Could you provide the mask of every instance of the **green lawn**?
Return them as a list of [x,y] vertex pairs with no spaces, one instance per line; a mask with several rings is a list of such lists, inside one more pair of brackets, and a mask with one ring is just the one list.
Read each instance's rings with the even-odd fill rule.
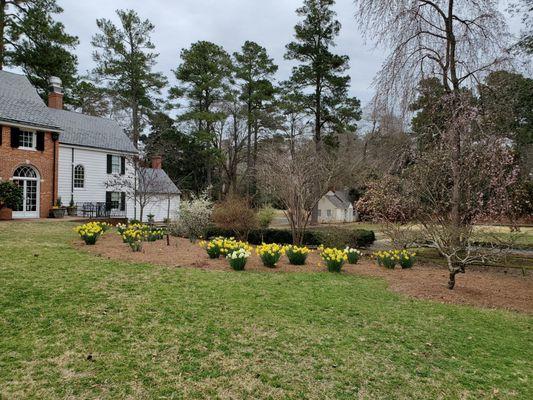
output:
[[70,223],[0,223],[0,399],[103,399],[257,398],[272,399],[384,399],[533,398],[533,317],[508,312],[484,310],[413,300],[388,292],[384,280],[323,273],[279,274],[220,272],[136,265],[102,259],[74,250],[69,243],[74,237]]

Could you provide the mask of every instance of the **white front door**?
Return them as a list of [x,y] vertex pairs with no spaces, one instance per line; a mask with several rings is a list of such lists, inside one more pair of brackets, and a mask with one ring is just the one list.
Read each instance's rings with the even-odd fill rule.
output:
[[40,195],[39,180],[39,176],[36,170],[30,166],[20,166],[15,172],[13,178],[13,182],[22,188],[23,194],[22,202],[19,207],[13,209],[12,217],[15,219],[20,218],[39,218],[39,201]]

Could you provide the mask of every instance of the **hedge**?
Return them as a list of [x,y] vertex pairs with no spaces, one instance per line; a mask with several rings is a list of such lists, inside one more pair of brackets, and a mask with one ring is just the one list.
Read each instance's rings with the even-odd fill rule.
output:
[[[303,244],[311,246],[317,246],[321,244],[327,247],[332,247],[343,248],[347,246],[354,247],[365,247],[371,245],[375,240],[375,235],[373,231],[361,229],[352,229],[328,227],[329,228],[322,228],[307,230],[304,235]],[[264,230],[251,230],[248,236],[248,241],[250,244],[257,245],[265,243],[292,244],[292,235],[290,230],[269,228]],[[208,238],[219,236],[228,237],[235,236],[232,231],[215,227],[211,227],[206,234]]]

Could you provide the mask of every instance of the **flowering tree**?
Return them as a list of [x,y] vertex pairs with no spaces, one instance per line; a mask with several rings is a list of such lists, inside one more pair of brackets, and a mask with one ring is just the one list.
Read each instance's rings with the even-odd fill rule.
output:
[[207,190],[198,195],[193,195],[190,200],[183,200],[180,205],[179,218],[179,230],[188,237],[191,241],[195,241],[196,239],[205,237],[208,228],[211,221],[211,216],[213,209],[213,203],[210,199]]

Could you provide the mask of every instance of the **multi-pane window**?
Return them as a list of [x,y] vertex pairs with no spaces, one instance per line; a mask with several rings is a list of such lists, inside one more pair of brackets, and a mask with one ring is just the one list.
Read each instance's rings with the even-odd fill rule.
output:
[[80,165],[77,165],[74,170],[74,188],[84,188],[85,173],[84,166]]
[[19,144],[19,148],[31,149],[35,149],[36,146],[35,133],[30,131],[21,131],[20,134]]
[[113,209],[118,210],[120,207],[121,197],[121,193],[119,192],[112,192],[111,195],[111,209]]
[[330,209],[326,210],[327,214],[327,217],[331,217],[332,215],[332,211],[333,210]]
[[119,156],[113,155],[112,158],[112,173],[115,174],[120,174],[121,170],[121,157]]

